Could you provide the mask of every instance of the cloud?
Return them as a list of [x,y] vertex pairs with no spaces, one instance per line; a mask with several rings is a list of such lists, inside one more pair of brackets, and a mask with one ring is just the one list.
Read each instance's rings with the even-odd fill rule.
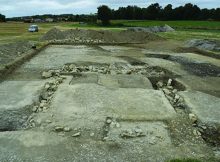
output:
[[61,14],[66,13],[81,14],[86,13],[84,14],[94,13],[97,11],[97,7],[103,4],[107,5],[112,8],[116,9],[121,6],[134,5],[140,6],[141,7],[145,7],[149,5],[150,4],[158,2],[160,5],[164,6],[170,3],[171,4],[175,7],[189,2],[197,5],[203,8],[214,8],[219,5],[219,0],[178,0],[180,1],[172,0],[159,0],[155,1],[137,0],[0,0],[0,13],[4,13],[7,17],[24,16],[40,14]]

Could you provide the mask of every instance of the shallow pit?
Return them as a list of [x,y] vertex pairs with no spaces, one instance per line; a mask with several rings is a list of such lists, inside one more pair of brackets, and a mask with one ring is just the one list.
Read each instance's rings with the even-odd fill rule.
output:
[[176,78],[162,77],[149,77],[148,79],[150,80],[154,89],[157,90],[159,89],[157,85],[158,82],[161,81],[162,81],[165,86],[170,78],[171,80],[172,78],[171,86],[175,89],[179,91],[185,91],[186,89],[186,87],[175,79]]

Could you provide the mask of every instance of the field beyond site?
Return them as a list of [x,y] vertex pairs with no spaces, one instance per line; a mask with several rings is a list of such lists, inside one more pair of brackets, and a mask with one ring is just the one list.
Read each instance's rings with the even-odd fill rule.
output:
[[151,26],[158,26],[167,24],[172,27],[176,30],[175,32],[157,33],[164,38],[177,40],[184,41],[190,39],[198,38],[205,39],[220,39],[220,21],[139,21],[117,20],[113,20],[111,26],[105,27],[95,24],[82,24],[82,25],[77,22],[70,22],[48,23],[38,23],[40,30],[38,33],[29,33],[27,30],[30,25],[29,23],[15,22],[0,23],[0,43],[6,43],[18,41],[27,40],[37,41],[41,36],[52,28],[56,27],[62,30],[79,28],[99,30],[112,30],[117,31],[126,29],[127,27],[136,26],[144,27]]

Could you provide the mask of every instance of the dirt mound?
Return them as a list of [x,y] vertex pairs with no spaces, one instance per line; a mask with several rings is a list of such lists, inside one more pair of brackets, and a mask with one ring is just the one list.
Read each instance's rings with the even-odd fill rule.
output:
[[195,39],[191,40],[186,43],[187,47],[195,47],[199,49],[205,50],[216,51],[220,51],[220,41],[215,40],[199,39]]
[[50,30],[40,39],[45,40],[52,40],[55,39],[53,40],[60,39],[64,39],[65,37],[63,33],[63,32],[56,28],[54,28]]
[[163,25],[165,26],[160,26],[146,27],[132,27],[128,28],[128,30],[138,32],[138,31],[141,32],[150,32],[154,33],[161,32],[168,32],[175,31],[173,28],[167,25]]
[[1,65],[0,67],[16,59],[18,57],[23,55],[21,54],[23,54],[28,51],[31,50],[34,45],[33,43],[25,41],[24,41],[22,42],[21,42],[5,44],[0,45],[0,65]]
[[126,30],[125,31],[115,32],[104,30],[97,31],[95,30],[84,30],[74,29],[63,31],[61,31],[57,29],[52,29],[41,38],[41,40],[48,41],[59,40],[63,40],[72,42],[89,43],[144,43],[153,40],[162,40],[162,38],[152,33],[142,32],[138,32]]

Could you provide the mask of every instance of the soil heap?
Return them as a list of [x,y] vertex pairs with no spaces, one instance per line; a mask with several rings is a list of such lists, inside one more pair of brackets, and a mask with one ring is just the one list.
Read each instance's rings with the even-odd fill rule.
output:
[[23,55],[26,52],[30,50],[31,50],[34,45],[33,43],[27,41],[23,41],[21,42],[12,43],[4,44],[0,45],[0,65],[4,65],[14,60],[18,57]]
[[141,32],[149,32],[153,33],[164,32],[170,32],[175,31],[173,28],[168,25],[163,25],[165,26],[159,26],[145,27],[132,27],[128,28],[128,30],[138,32],[138,31]]
[[152,33],[144,32],[139,32],[127,30],[116,32],[104,30],[97,31],[95,30],[91,30],[73,29],[64,31],[60,31],[59,29],[54,28],[47,32],[41,39],[41,40],[46,41],[54,41],[59,40],[71,42],[90,43],[144,43],[155,40],[160,40],[164,39]]
[[188,47],[195,47],[202,50],[218,51],[220,51],[220,41],[215,40],[201,39],[193,39],[191,40],[186,43]]

